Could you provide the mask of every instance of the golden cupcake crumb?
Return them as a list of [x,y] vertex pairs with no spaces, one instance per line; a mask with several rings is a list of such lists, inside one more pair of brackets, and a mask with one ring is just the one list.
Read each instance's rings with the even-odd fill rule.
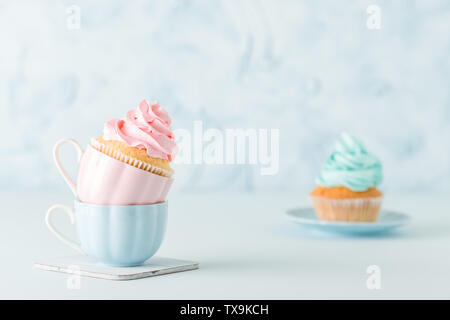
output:
[[345,199],[364,198],[368,198],[381,197],[383,194],[375,187],[369,188],[368,190],[360,192],[352,190],[344,186],[327,187],[325,186],[318,186],[312,191],[311,196],[322,197],[333,199]]
[[[172,176],[173,170],[171,169],[169,161],[164,159],[150,157],[147,153],[145,149],[141,149],[136,147],[130,147],[125,143],[121,141],[113,140],[107,140],[103,139],[103,135],[94,139],[101,145],[106,146],[108,150],[113,150],[120,154],[120,153],[131,158],[133,158],[151,166],[162,169],[163,170],[157,170],[150,169],[146,171],[148,171],[165,176]],[[139,166],[134,164],[139,162],[134,160],[132,163],[128,163],[138,167]],[[92,146],[98,150],[98,148],[94,145]],[[107,154],[109,155],[115,157],[111,154]]]

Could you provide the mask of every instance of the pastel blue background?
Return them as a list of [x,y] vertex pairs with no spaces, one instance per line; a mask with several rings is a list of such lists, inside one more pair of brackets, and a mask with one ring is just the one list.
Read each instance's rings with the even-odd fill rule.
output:
[[[126,110],[134,108],[142,98],[159,101],[172,117],[174,128],[191,128],[193,120],[203,120],[206,128],[280,128],[280,172],[274,176],[259,176],[259,168],[251,166],[224,166],[176,165],[175,191],[308,192],[314,185],[314,178],[331,149],[338,134],[344,130],[361,138],[383,161],[385,178],[382,189],[394,193],[444,193],[450,191],[450,97],[448,88],[450,69],[450,1],[301,1],[297,0],[231,1],[75,1],[0,1],[0,135],[0,190],[57,190],[66,188],[52,161],[50,148],[58,138],[73,137],[86,146],[90,137],[100,135],[105,120],[122,116]],[[376,3],[381,9],[381,30],[368,30],[366,7]],[[72,3],[81,7],[81,30],[68,30],[66,10]]]

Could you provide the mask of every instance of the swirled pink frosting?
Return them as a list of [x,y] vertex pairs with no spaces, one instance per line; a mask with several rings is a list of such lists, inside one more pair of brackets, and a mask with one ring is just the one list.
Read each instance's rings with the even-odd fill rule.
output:
[[145,149],[148,155],[154,158],[159,158],[172,161],[176,155],[178,149],[174,141],[174,137],[170,127],[171,120],[166,111],[161,108],[158,102],[155,102],[150,105],[146,100],[142,100],[137,109],[128,111],[124,119],[113,119],[105,123],[104,130],[103,139],[108,140],[116,140],[124,142],[130,146]]

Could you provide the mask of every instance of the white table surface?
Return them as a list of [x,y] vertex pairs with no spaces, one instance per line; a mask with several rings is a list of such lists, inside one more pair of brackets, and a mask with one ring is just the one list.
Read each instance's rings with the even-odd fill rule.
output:
[[[80,289],[67,289],[67,275],[34,269],[33,262],[37,257],[73,255],[73,251],[57,239],[45,228],[44,215],[47,208],[54,203],[72,204],[70,194],[38,193],[31,194],[3,193],[0,197],[2,208],[0,215],[0,249],[2,253],[0,268],[1,273],[0,298],[79,299],[293,299],[339,298],[380,299],[405,298],[450,298],[450,200],[442,196],[387,196],[383,207],[411,214],[413,220],[411,225],[389,236],[364,238],[358,237],[348,238],[307,233],[285,218],[284,211],[293,207],[309,205],[306,195],[204,195],[184,194],[172,195],[169,204],[169,222],[165,240],[157,255],[200,262],[200,270],[191,271],[138,280],[119,282],[87,278],[81,278]],[[368,265],[378,265],[381,269],[381,290],[369,290],[366,286]],[[75,237],[75,232],[67,217],[62,214],[55,217],[55,223]]]

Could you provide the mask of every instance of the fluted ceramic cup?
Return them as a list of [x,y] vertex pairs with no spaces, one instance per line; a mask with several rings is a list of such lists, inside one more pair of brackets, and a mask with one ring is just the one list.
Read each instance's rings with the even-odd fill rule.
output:
[[[80,253],[88,255],[104,265],[122,267],[136,266],[142,264],[156,253],[162,243],[167,225],[168,207],[167,202],[149,205],[117,206],[109,206],[81,203],[75,199],[74,210],[64,205],[54,205],[48,209],[45,219],[47,227],[61,240]],[[72,224],[76,224],[77,233],[80,243],[69,239],[58,231],[51,222],[51,215],[59,209],[69,215]]]
[[[53,149],[53,156],[57,167],[62,176],[74,194],[81,202],[93,204],[110,205],[122,205],[151,204],[161,202],[166,200],[169,190],[173,182],[173,178],[169,178],[140,169],[113,158],[103,153],[98,151],[89,144],[84,151],[76,140],[72,139],[62,139],[56,143]],[[63,168],[59,158],[59,148],[66,143],[70,143],[76,148],[78,155],[78,159],[79,165],[76,183],[74,182]]]

